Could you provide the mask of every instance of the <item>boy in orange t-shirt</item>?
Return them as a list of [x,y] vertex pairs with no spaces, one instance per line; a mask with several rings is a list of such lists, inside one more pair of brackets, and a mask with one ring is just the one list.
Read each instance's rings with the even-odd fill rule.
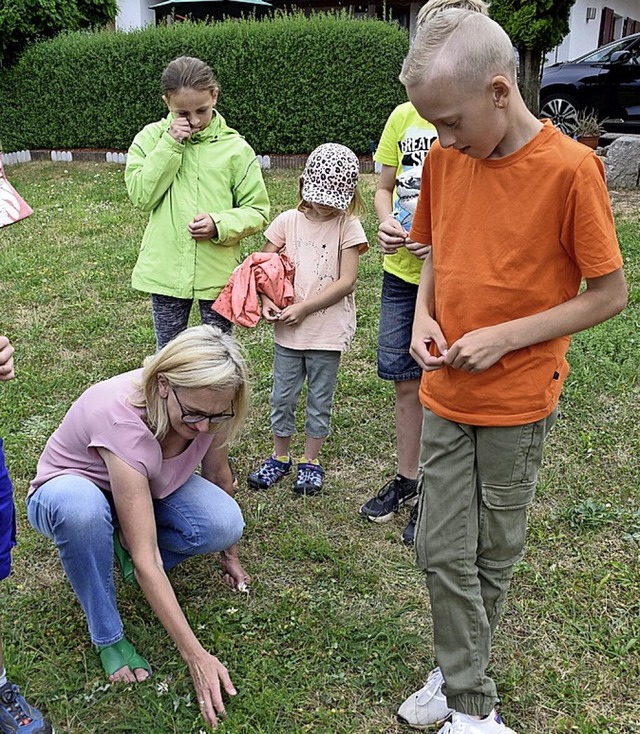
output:
[[[439,135],[424,163],[419,201],[409,237],[431,247],[421,273],[410,353],[423,369],[420,394],[424,410],[421,454],[422,488],[415,543],[418,565],[425,571],[431,600],[436,667],[424,687],[403,703],[397,715],[402,722],[421,728],[447,718],[443,732],[461,734],[512,734],[495,712],[496,686],[486,673],[492,640],[516,562],[523,556],[527,508],[532,502],[545,437],[555,421],[558,397],[569,368],[565,358],[570,335],[611,318],[626,306],[627,293],[602,164],[592,152],[536,118],[527,109],[517,89],[514,54],[510,40],[500,26],[480,13],[445,9],[421,29],[405,61],[401,78],[418,113],[435,125]],[[587,288],[578,293],[583,277]]]

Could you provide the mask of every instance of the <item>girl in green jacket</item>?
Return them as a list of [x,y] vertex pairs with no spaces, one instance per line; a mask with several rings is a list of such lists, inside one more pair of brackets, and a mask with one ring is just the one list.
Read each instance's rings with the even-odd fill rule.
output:
[[262,229],[268,221],[269,200],[255,153],[240,134],[228,126],[216,110],[219,88],[210,68],[199,59],[183,56],[172,61],[162,74],[163,99],[169,110],[167,117],[146,127],[137,134],[129,150],[125,173],[127,190],[134,205],[150,215],[132,277],[132,287],[151,294],[153,320],[158,350],[186,328],[194,299],[198,299],[202,322],[230,331],[231,323],[210,308],[240,259],[239,240]]

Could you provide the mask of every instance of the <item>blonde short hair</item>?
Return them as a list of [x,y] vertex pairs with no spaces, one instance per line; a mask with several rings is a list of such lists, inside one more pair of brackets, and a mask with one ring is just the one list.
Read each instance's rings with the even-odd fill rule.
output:
[[163,375],[170,387],[190,389],[206,388],[215,391],[233,391],[235,416],[227,422],[211,426],[210,432],[216,432],[224,425],[229,441],[236,435],[246,416],[249,403],[249,380],[245,360],[234,338],[214,326],[202,325],[184,330],[157,353],[145,359],[138,394],[131,397],[129,402],[138,407],[146,408],[148,425],[158,440],[162,440],[169,430],[170,425],[166,400],[160,397],[158,386],[158,376]]
[[443,79],[467,90],[480,90],[494,75],[503,75],[515,84],[516,80],[516,67],[514,50],[508,35],[499,25],[484,14],[475,11],[452,8],[435,13],[419,30],[402,67],[400,81],[407,87]]
[[489,4],[483,0],[428,0],[419,10],[416,21],[418,28],[431,19],[435,14],[447,9],[455,8],[477,12],[488,15],[489,9]]

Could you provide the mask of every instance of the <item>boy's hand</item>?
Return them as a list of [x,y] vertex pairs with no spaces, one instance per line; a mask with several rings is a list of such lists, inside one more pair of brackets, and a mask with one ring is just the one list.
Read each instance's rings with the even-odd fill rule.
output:
[[422,243],[414,242],[413,240],[407,239],[405,243],[406,249],[418,258],[418,259],[423,260],[426,258],[431,251],[431,245],[426,245]]
[[279,320],[280,316],[280,311],[272,301],[262,294],[260,294],[262,305],[262,310],[261,312],[262,316],[267,322],[272,323]]
[[15,350],[6,336],[0,336],[0,381],[9,381],[15,377],[13,355]]
[[177,142],[182,143],[191,137],[191,127],[189,121],[183,117],[175,117],[171,122],[168,129],[168,132]]
[[196,240],[204,240],[211,239],[217,236],[217,227],[209,214],[202,213],[195,216],[188,225],[188,229],[191,236]]
[[404,229],[397,219],[390,214],[380,222],[378,233],[378,241],[385,255],[391,255],[396,253],[400,247],[405,246],[408,240],[408,234]]
[[279,321],[288,325],[293,326],[301,324],[308,315],[304,303],[296,303],[287,307],[280,312]]
[[[416,319],[414,322],[410,352],[412,356],[422,369],[426,371],[433,371],[442,368],[445,364],[445,360],[448,352],[447,343],[437,322],[429,316],[422,316],[420,320],[416,311]],[[429,350],[431,343],[435,343],[440,355],[434,357]]]
[[484,371],[494,365],[508,350],[505,346],[505,339],[499,335],[500,324],[496,326],[485,327],[469,332],[456,341],[448,351],[445,360],[445,364],[453,368],[475,373]]

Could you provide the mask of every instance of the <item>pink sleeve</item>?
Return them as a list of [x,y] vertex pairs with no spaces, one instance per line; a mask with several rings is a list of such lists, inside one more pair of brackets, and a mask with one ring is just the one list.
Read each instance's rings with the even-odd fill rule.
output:
[[273,221],[267,228],[264,233],[265,238],[280,250],[285,247],[287,235],[287,222],[289,218],[289,211],[285,211],[276,217]]
[[361,223],[356,217],[350,216],[346,216],[343,229],[342,240],[340,246],[342,250],[350,248],[355,246],[359,246],[359,254],[363,254],[369,249],[366,235]]
[[162,455],[160,444],[142,423],[130,421],[132,422],[116,422],[112,424],[104,431],[91,439],[89,447],[106,449],[144,476],[151,480],[157,475],[162,465]]

